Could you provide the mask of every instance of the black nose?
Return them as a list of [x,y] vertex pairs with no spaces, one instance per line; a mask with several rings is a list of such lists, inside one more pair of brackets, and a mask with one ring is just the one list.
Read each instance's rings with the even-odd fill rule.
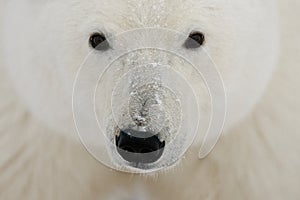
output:
[[116,136],[116,144],[118,153],[122,156],[122,158],[129,162],[138,163],[152,163],[158,160],[161,156],[163,152],[165,145],[165,141],[161,142],[158,137],[158,136],[148,132],[144,132],[131,130],[126,130],[124,131],[120,131],[120,132],[119,136]]

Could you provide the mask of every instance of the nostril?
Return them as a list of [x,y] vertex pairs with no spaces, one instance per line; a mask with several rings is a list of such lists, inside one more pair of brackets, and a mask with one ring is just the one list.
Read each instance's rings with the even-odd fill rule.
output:
[[116,144],[118,153],[120,154],[123,159],[129,162],[138,163],[152,163],[158,160],[162,155],[164,148],[165,144],[164,140],[162,143],[159,139],[158,136],[148,132],[144,132],[131,130],[126,130],[120,132],[119,136],[116,136]]

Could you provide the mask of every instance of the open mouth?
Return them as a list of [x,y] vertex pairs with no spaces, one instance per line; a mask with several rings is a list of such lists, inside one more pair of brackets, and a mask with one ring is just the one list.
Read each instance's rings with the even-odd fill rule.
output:
[[159,160],[163,154],[165,145],[165,141],[161,141],[158,136],[152,133],[145,131],[138,131],[130,129],[125,130],[121,130],[118,136],[115,137],[117,150],[120,156],[126,161],[130,163],[130,165],[136,166],[140,164],[146,164],[153,163]]

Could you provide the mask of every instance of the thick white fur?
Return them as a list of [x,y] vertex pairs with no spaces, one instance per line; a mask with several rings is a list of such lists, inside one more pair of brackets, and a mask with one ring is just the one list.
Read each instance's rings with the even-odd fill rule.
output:
[[[278,31],[276,25],[277,19],[274,10],[277,4],[269,0],[263,3],[257,0],[246,2],[236,0],[230,3],[225,0],[219,1],[200,1],[146,0],[142,1],[134,0],[124,2],[119,0],[103,1],[94,0],[88,4],[81,0],[72,0],[44,2],[37,2],[30,0],[22,1],[12,0],[7,4],[4,14],[4,43],[9,74],[12,78],[17,90],[23,101],[33,114],[45,122],[54,129],[63,133],[69,133],[73,130],[71,103],[72,87],[78,68],[91,50],[88,44],[88,38],[93,32],[101,31],[108,35],[116,35],[128,30],[147,27],[156,27],[165,28],[177,31],[187,36],[190,32],[195,30],[204,32],[206,36],[206,49],[218,67],[224,81],[228,102],[227,125],[231,125],[242,118],[253,106],[260,97],[272,73],[272,69],[275,64],[278,47],[277,42]],[[198,51],[198,54],[190,52],[202,64],[206,63],[204,51]],[[175,47],[179,49],[184,42],[184,38],[182,41],[169,41],[179,44]],[[127,67],[134,64],[134,59],[133,61],[119,68]],[[98,55],[112,56],[109,51]],[[113,47],[118,48],[117,44],[111,41]],[[175,66],[179,68],[189,68],[186,66]],[[137,59],[138,65],[144,62]],[[200,113],[205,116],[210,113]],[[193,74],[188,78],[193,79]],[[139,43],[139,37],[135,40]]]
[[13,91],[12,83],[5,74],[2,62],[0,76],[1,80],[0,89],[1,94],[0,107],[1,116],[0,121],[0,147],[1,151],[0,164],[0,199],[121,199],[125,197],[141,197],[141,190],[145,191],[146,198],[151,199],[282,199],[298,199],[300,195],[298,188],[300,177],[299,143],[300,138],[298,129],[300,109],[297,92],[300,83],[298,78],[299,68],[297,53],[300,51],[299,46],[298,32],[300,28],[297,11],[300,7],[298,0],[282,1],[280,2],[281,38],[281,50],[279,66],[260,102],[246,119],[233,127],[219,142],[213,153],[204,160],[198,161],[196,154],[197,148],[193,147],[180,165],[171,171],[156,174],[153,178],[124,174],[108,170],[92,158],[79,143],[62,137],[54,130],[44,127],[41,122],[30,113],[24,105],[23,99],[18,98]]

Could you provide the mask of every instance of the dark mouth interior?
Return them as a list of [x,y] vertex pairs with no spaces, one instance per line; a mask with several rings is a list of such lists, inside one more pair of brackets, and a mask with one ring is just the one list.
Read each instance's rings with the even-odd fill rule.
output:
[[120,154],[123,159],[129,162],[134,163],[152,163],[156,161],[161,157],[164,150],[165,145],[165,141],[160,141],[158,137],[159,136],[148,132],[144,132],[132,130],[121,130],[119,135],[117,136],[116,137],[116,144],[118,153]]

